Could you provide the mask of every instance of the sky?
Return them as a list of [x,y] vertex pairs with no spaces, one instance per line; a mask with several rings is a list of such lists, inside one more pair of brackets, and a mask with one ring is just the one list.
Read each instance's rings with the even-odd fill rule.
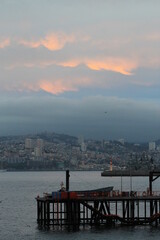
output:
[[105,139],[110,140],[123,138],[127,141],[134,142],[142,142],[153,141],[160,138],[160,16],[160,0],[136,0],[132,1],[122,0],[46,0],[0,0],[0,7],[0,127],[0,136],[33,133],[48,131],[69,134],[75,136],[83,135],[84,138]]

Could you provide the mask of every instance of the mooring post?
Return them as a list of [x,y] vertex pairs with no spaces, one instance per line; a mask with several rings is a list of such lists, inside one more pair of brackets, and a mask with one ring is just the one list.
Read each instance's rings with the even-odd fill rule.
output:
[[[149,175],[149,188],[150,196],[152,196],[152,188],[153,176],[153,172],[150,172]],[[153,214],[153,202],[154,201],[150,200],[150,218]]]
[[66,191],[69,191],[69,179],[70,175],[69,174],[69,170],[66,170]]
[[69,170],[66,170],[66,190],[68,193],[68,195],[66,205],[66,221],[68,226],[68,230],[70,230],[71,220],[71,204],[70,200],[69,185],[69,179],[70,175],[69,174]]
[[37,201],[37,223],[41,222],[40,221],[40,205],[38,199]]

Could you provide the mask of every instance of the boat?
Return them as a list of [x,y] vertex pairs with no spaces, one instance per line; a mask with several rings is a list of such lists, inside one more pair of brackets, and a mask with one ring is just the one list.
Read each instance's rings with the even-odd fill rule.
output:
[[53,194],[45,194],[45,196],[56,200],[59,199],[69,199],[67,198],[74,199],[90,198],[97,197],[105,197],[110,196],[110,192],[113,190],[113,186],[108,186],[110,187],[106,187],[97,189],[89,190],[73,191],[61,191],[61,188],[59,191],[53,192],[51,193]]
[[92,190],[88,190],[76,191],[74,192],[109,192],[113,190],[113,186],[109,186],[109,187],[100,188]]

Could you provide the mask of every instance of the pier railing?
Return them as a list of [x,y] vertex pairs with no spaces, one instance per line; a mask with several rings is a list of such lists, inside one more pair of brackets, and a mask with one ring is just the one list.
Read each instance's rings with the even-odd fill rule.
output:
[[108,193],[108,197],[149,197],[153,196],[157,197],[155,196],[159,197],[160,195],[160,191],[152,191],[152,193],[149,191],[148,190],[144,191],[123,191],[115,190],[113,191],[112,191]]
[[[47,200],[52,200],[56,202],[68,200],[72,200],[97,199],[95,198],[102,199],[113,199],[117,198],[121,199],[126,198],[160,198],[160,191],[152,191],[152,193],[149,191],[126,191],[112,190],[114,191],[106,192],[94,192],[90,193],[84,192],[76,192],[72,191],[60,192],[52,192],[52,194],[44,193],[42,198],[40,199]],[[39,198],[39,197],[40,196],[36,197]]]

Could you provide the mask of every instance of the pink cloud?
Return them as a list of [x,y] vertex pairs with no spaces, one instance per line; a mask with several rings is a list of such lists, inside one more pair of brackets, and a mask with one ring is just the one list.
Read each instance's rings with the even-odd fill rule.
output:
[[32,48],[37,48],[41,46],[42,46],[48,49],[49,50],[54,51],[62,49],[65,45],[67,43],[72,43],[76,40],[75,39],[74,35],[69,35],[62,33],[50,33],[52,34],[48,34],[44,39],[41,39],[37,41],[31,41],[21,40],[19,43],[25,46]]
[[46,80],[44,80],[40,82],[39,87],[41,89],[45,91],[56,95],[62,93],[69,91],[76,91],[79,90],[75,87],[71,85],[73,84],[63,84],[65,83],[61,80],[52,81]]
[[133,69],[137,68],[138,64],[137,62],[129,59],[119,58],[92,58],[94,59],[89,58],[87,59],[77,59],[69,60],[65,62],[61,62],[57,63],[58,65],[66,67],[76,67],[80,64],[84,64],[89,68],[92,70],[100,71],[102,70],[106,70],[111,71],[118,72],[125,75],[131,75]]
[[21,66],[28,68],[38,67],[43,68],[44,68],[48,66],[55,65],[59,66],[66,67],[74,68],[82,64],[86,65],[89,69],[96,71],[100,71],[105,70],[109,71],[118,72],[124,75],[132,75],[132,71],[138,67],[139,66],[139,62],[135,60],[126,59],[122,58],[102,58],[98,57],[100,58],[89,58],[87,59],[83,58],[71,59],[64,61],[52,60],[40,61],[32,63],[33,62],[19,63],[15,63],[10,66],[9,66],[6,68],[10,70]]
[[125,75],[131,75],[132,73],[131,71],[137,67],[137,63],[134,61],[128,59],[118,58],[108,58],[104,59],[99,59],[101,60],[91,59],[85,60],[86,65],[90,68],[90,69],[98,71],[103,70],[107,70],[111,71],[118,72]]
[[91,86],[92,84],[92,80],[86,77],[81,77],[83,78],[69,79],[60,79],[54,80],[50,79],[46,80],[42,80],[38,82],[38,88],[39,88],[45,91],[56,95],[66,92],[70,91],[74,92],[78,91],[79,88],[85,86]]
[[10,45],[10,39],[8,38],[5,39],[0,41],[0,48],[4,48]]
[[55,79],[38,79],[34,81],[28,80],[30,81],[25,80],[14,82],[16,81],[10,81],[10,85],[6,82],[4,83],[2,89],[1,87],[1,91],[5,90],[6,91],[15,91],[22,92],[24,91],[29,92],[31,91],[36,92],[42,90],[49,93],[56,95],[66,92],[74,92],[78,91],[80,87],[87,86],[91,86],[93,83],[91,79],[84,77],[80,78],[68,79],[65,78]]
[[73,68],[76,67],[82,63],[82,61],[77,59],[76,60],[74,59],[72,60],[70,60],[62,62],[58,62],[57,65],[65,67],[69,67]]

